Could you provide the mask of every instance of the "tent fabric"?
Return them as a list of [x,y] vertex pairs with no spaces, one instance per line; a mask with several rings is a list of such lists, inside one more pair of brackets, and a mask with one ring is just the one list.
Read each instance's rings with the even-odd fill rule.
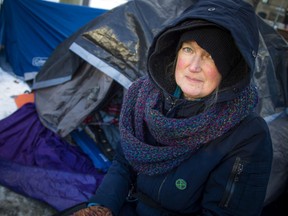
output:
[[0,121],[0,184],[9,188],[16,192],[20,193],[45,202],[57,209],[62,210],[68,208],[86,200],[91,197],[102,180],[104,173],[98,171],[94,166],[90,158],[82,152],[78,146],[72,145],[42,125],[39,120],[34,103],[28,103],[6,118]]
[[[35,103],[43,105],[39,111],[38,109],[38,115],[43,117],[41,120],[46,127],[64,137],[66,136],[80,125],[87,116],[104,102],[107,97],[109,91],[113,90],[114,83],[113,79],[103,73],[100,72],[95,68],[88,64],[82,64],[74,75],[72,80],[56,86],[53,88],[46,88],[36,91],[40,94],[35,95]],[[62,115],[64,111],[66,115]]]
[[0,44],[5,48],[4,50],[6,58],[12,67],[14,73],[19,76],[28,79],[39,71],[54,49],[64,40],[73,34],[77,30],[96,17],[107,11],[103,9],[91,8],[84,6],[58,3],[41,0],[4,0],[0,13]]
[[288,132],[288,109],[287,112],[283,112],[272,121],[268,125],[271,135],[273,146],[273,160],[270,179],[268,183],[265,202],[266,204],[270,203],[274,201],[286,191],[288,190]]
[[[71,77],[82,63],[84,58],[86,64],[92,65],[112,78],[126,88],[137,78],[146,74],[146,57],[148,48],[154,36],[161,28],[164,23],[176,17],[196,0],[179,0],[176,5],[173,0],[135,0],[130,1],[111,10],[96,18],[81,28],[56,48],[45,64],[41,69],[35,78],[32,88],[37,89],[45,88],[64,83],[70,77]],[[87,33],[92,31],[90,35],[98,35],[93,39]],[[77,47],[79,52],[75,53]],[[85,52],[80,55],[81,50]]]
[[[146,56],[148,47],[151,42],[153,37],[161,28],[164,22],[177,16],[193,3],[193,1],[182,0],[172,7],[170,6],[174,4],[172,0],[147,0],[143,1],[138,0],[134,1],[130,1],[107,12],[101,16],[96,18],[68,38],[55,49],[53,53],[39,72],[35,78],[32,88],[35,92],[35,98],[36,106],[40,119],[46,127],[64,137],[78,127],[88,111],[99,109],[101,104],[106,98],[99,96],[95,103],[89,103],[88,96],[79,92],[82,96],[82,101],[76,104],[82,106],[82,110],[77,109],[77,115],[71,115],[75,111],[75,106],[69,102],[68,98],[75,98],[75,92],[64,90],[73,88],[81,90],[84,86],[98,86],[102,85],[100,89],[105,87],[100,80],[95,80],[94,85],[82,82],[76,82],[78,74],[83,75],[90,72],[88,68],[92,66],[94,70],[90,77],[104,76],[109,77],[126,89],[135,79],[146,74]],[[80,39],[82,45],[81,49],[85,51],[81,57],[70,48]],[[98,37],[95,42],[88,41],[89,37],[83,35],[85,32],[99,33]],[[45,102],[49,100],[49,109]],[[99,44],[94,43],[98,40]],[[64,96],[68,99],[63,100]],[[67,81],[70,77],[71,81]]]
[[260,94],[259,109],[259,113],[264,117],[272,115],[275,113],[279,113],[284,110],[282,109],[288,106],[288,44],[286,40],[272,27],[267,24],[262,18],[258,17],[258,24],[260,31],[260,36],[261,42],[259,46],[259,51],[257,61],[257,65],[254,79],[258,88]]

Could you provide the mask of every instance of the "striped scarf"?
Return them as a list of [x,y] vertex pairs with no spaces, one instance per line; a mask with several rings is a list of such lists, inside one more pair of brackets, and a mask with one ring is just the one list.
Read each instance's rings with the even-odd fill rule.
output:
[[[144,79],[142,78],[135,82],[128,90],[123,103],[119,126],[121,135],[123,152],[126,158],[136,171],[143,174],[154,175],[165,173],[176,167],[204,144],[211,141],[227,132],[253,111],[257,104],[258,98],[255,87],[248,86],[240,93],[238,97],[230,101],[218,104],[193,117],[180,119],[166,117],[160,112],[161,102],[161,91],[153,85],[148,78]],[[146,124],[151,134],[156,140],[159,145],[155,146],[145,142],[144,137]]]

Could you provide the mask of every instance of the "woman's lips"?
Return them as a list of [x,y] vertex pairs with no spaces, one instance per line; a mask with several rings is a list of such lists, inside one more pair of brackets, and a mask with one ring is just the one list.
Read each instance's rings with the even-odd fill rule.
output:
[[195,78],[191,78],[193,77],[186,76],[186,79],[190,82],[195,82],[199,83],[200,82],[204,82],[202,80]]

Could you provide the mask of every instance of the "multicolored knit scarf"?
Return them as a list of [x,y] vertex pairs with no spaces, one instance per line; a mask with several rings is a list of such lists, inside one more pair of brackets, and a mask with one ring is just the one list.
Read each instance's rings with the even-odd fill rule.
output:
[[[159,89],[154,86],[148,78],[136,81],[129,89],[126,95],[123,103],[119,126],[122,140],[122,147],[126,158],[136,171],[143,174],[154,175],[165,173],[176,167],[204,144],[224,134],[236,125],[250,113],[252,112],[257,104],[258,98],[256,88],[249,86],[244,89],[236,99],[223,103],[219,103],[196,116],[182,119],[170,118],[165,117],[160,111],[161,103],[161,93]],[[146,123],[151,134],[159,144],[158,146],[152,145],[145,143],[144,136]]]

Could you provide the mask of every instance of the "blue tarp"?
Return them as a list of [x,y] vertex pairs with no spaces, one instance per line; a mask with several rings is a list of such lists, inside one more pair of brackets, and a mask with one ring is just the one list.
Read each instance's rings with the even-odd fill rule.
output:
[[46,60],[52,52],[61,42],[87,23],[91,20],[107,11],[105,9],[91,8],[85,6],[57,3],[40,0],[4,0],[0,13],[0,46],[4,47],[6,59],[11,66],[14,73],[18,76],[23,77],[27,76],[29,80],[29,75],[37,73]]

